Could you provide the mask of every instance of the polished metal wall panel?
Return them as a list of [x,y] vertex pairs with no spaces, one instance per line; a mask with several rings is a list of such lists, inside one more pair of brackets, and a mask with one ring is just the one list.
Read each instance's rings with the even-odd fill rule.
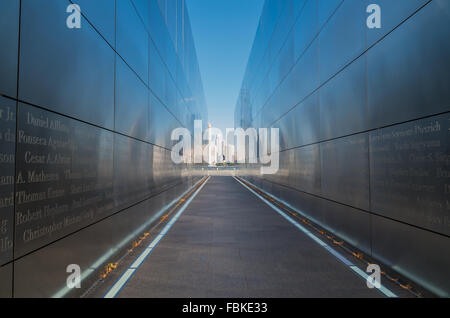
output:
[[[5,0],[0,5],[0,39],[3,45],[0,54],[0,94],[9,96],[0,98],[0,296],[11,296],[14,275],[14,297],[66,296],[67,264],[80,264],[84,274],[94,272],[93,278],[120,248],[124,248],[141,233],[143,225],[159,219],[159,211],[199,179],[188,165],[178,166],[172,163],[170,153],[170,133],[172,129],[183,125],[191,129],[193,119],[206,119],[207,114],[200,75],[187,13],[180,15],[184,1],[178,1],[164,18],[155,0],[81,0],[76,2],[82,9],[81,29],[67,27],[66,21],[70,14],[66,10],[73,0],[21,0],[20,64],[18,60],[19,1]],[[150,91],[155,92],[162,102],[151,105]],[[20,95],[16,93],[18,65]],[[83,280],[83,290],[89,287],[89,281]],[[174,45],[174,39],[184,44]]]
[[157,0],[149,0],[148,2],[150,10],[150,18],[149,23],[150,27],[149,29],[151,37],[164,60],[166,54],[167,49],[168,51],[168,44],[167,44],[170,40],[167,29],[165,25],[165,20],[158,5]]
[[263,123],[262,121],[263,126],[267,127],[271,125],[285,113],[299,103],[311,93],[318,85],[317,68],[318,70],[318,59],[317,42],[315,41],[307,51],[300,61],[296,65],[287,77],[281,84],[269,101],[261,111],[264,112]]
[[117,51],[138,75],[147,85],[148,83],[148,69],[149,37],[145,27],[134,6],[130,0],[120,0],[116,2],[117,9],[116,22],[116,43]]
[[150,11],[149,0],[131,0],[135,7],[145,26],[147,30],[150,30]]
[[273,54],[273,58],[280,54],[280,50],[286,45],[287,38],[291,36],[291,30],[297,18],[298,12],[295,11],[294,8],[293,0],[287,0],[284,6],[284,10],[281,16],[280,16],[277,33],[278,35],[274,35],[273,41],[270,49],[274,50],[269,54]]
[[279,168],[276,174],[269,174],[265,176],[265,180],[279,184],[285,185],[289,185],[289,171],[290,163],[294,161],[293,160],[292,156],[293,156],[292,152],[288,151],[284,151],[279,154]]
[[[450,26],[450,3],[445,0],[382,0],[376,3],[381,7],[381,29],[368,29],[367,24],[369,0],[311,0],[295,4],[300,13],[289,35],[284,17],[292,2],[267,0],[265,4],[245,74],[235,113],[235,126],[275,127],[280,129],[280,168],[277,174],[261,176],[258,170],[248,164],[240,172],[265,190],[298,207],[323,226],[369,254],[373,253],[370,241],[374,241],[374,256],[440,295],[448,295],[449,285],[441,283],[448,275],[448,257],[438,258],[439,253],[448,250],[448,236],[450,232],[448,194],[449,112]],[[288,37],[278,59],[273,56],[280,42]],[[292,69],[277,88],[288,66],[293,63]],[[294,42],[294,63],[291,54],[291,35]],[[371,218],[377,218],[376,224],[370,229]],[[427,265],[428,255],[435,264]],[[389,245],[392,240],[398,240],[399,244]]]
[[166,102],[164,98],[165,96],[165,81],[166,83],[165,77],[168,75],[163,63],[164,63],[153,41],[150,41],[149,46],[149,84],[152,91],[158,98]]
[[187,84],[185,69],[183,68],[182,61],[179,62],[177,69],[177,79],[176,77],[177,82],[177,86],[180,92],[181,96],[185,96],[184,100],[186,104],[193,104],[193,100],[192,100],[188,98],[192,96],[188,83]]
[[[150,169],[152,162],[148,160],[151,158],[149,153],[151,150],[152,146],[146,143],[127,137],[115,134],[114,139],[114,197],[117,208],[121,209],[136,203],[146,198],[150,195],[148,181],[148,177],[152,172]],[[153,156],[153,160],[157,159]]]
[[167,47],[166,48],[166,53],[164,56],[164,60],[167,68],[173,80],[175,80],[176,76],[176,70],[177,58],[178,58],[176,54],[174,45],[172,41],[173,40],[170,40],[166,42]]
[[176,1],[177,8],[176,10],[177,32],[175,44],[179,59],[181,64],[185,56],[183,56],[185,51],[184,44],[184,36],[182,36],[185,25],[185,23],[184,19],[187,18],[186,13],[186,5],[184,1],[182,0],[178,0],[180,1]]
[[330,18],[341,5],[344,1],[345,0],[314,0],[311,2],[316,2],[317,10],[318,21],[319,29],[323,27],[323,26]]
[[[382,18],[382,27],[378,29],[378,28],[367,30],[367,46],[370,47],[378,41],[385,36],[405,20],[409,18],[417,10],[422,6],[426,4],[429,0],[378,0],[376,4],[380,6],[381,10]],[[375,2],[371,0],[365,0],[365,7]],[[447,0],[443,0],[444,3]]]
[[0,97],[0,266],[12,260],[13,252],[14,213],[14,186],[15,164],[15,144],[16,122],[16,102],[2,97]]
[[176,6],[176,1],[166,1],[166,21],[169,32],[171,38],[175,43],[176,37],[176,24],[177,22],[176,17],[177,19],[176,11],[177,7]]
[[261,184],[261,188],[265,191],[274,195],[276,195],[279,191],[276,184],[272,182],[268,181],[265,179],[263,179]]
[[71,233],[110,214],[113,208],[112,199],[112,170],[113,166],[112,133],[102,129],[24,104],[19,104],[17,138],[17,155],[16,162],[17,176],[15,206],[15,256],[18,257]]
[[[287,95],[286,98],[292,98],[292,100],[285,101],[292,107],[301,101],[315,89],[318,87],[318,79],[317,75],[318,71],[318,42],[314,41],[307,50],[294,67],[288,77],[286,90],[283,93]],[[282,103],[286,102],[282,99],[277,106],[283,109]]]
[[[322,221],[322,218],[319,211],[321,206],[320,207],[321,200],[309,194],[295,189],[296,188],[286,187],[280,191],[281,193],[280,199],[285,201],[304,214],[311,218],[313,221],[318,223]],[[256,185],[260,179],[261,181],[262,179],[258,177],[253,179]]]
[[274,128],[279,128],[280,140],[280,149],[283,150],[314,143],[320,141],[320,112],[318,94],[316,93],[309,97],[303,102],[298,105],[288,113],[279,121],[274,124]]
[[304,7],[304,4],[308,1],[306,0],[291,0],[292,2],[292,9],[294,16],[294,17],[298,17],[298,15],[303,7]]
[[0,51],[0,93],[12,97],[16,97],[17,91],[17,76],[18,54],[18,43],[19,21],[19,8],[20,2],[16,0],[5,0],[0,2],[0,42],[2,47]]
[[154,95],[150,93],[149,100],[150,109],[149,122],[149,141],[154,144],[164,148],[169,149],[172,147],[171,135],[170,132],[174,129],[180,127],[180,124],[175,118],[168,110]]
[[362,56],[333,78],[319,90],[320,100],[320,135],[322,140],[326,140],[356,133],[367,130],[367,124],[368,120],[366,102],[366,87],[365,83],[366,67],[366,57]]
[[368,65],[368,100],[370,127],[375,128],[443,112],[449,111],[450,95],[450,80],[448,73],[450,66],[450,40],[450,27],[448,22],[450,17],[450,2],[438,0],[430,3],[380,42],[367,53]]
[[[278,62],[278,66],[276,70],[278,74],[277,78],[281,80],[285,78],[294,64],[295,60],[295,48],[294,35],[292,31],[289,35],[282,49],[278,58],[277,57]],[[278,86],[279,82],[278,82],[273,85]]]
[[293,162],[289,168],[290,186],[296,189],[317,195],[321,195],[321,176],[320,153],[320,148],[318,144],[312,145],[295,149],[288,151],[293,153]]
[[[293,30],[293,34],[295,45],[295,56],[294,61],[301,57],[314,38],[318,31],[317,13],[317,5],[316,0],[305,0],[304,5],[295,25]],[[323,2],[330,3],[330,1],[321,1]]]
[[177,88],[173,79],[170,75],[171,74],[166,74],[165,79],[165,88],[164,101],[166,102],[166,106],[173,112],[177,119],[181,118],[180,117],[180,112],[177,107]]
[[371,202],[372,210],[378,214],[444,234],[450,235],[450,203],[449,199],[450,187],[450,140],[448,136],[450,129],[450,114],[438,116],[394,126],[372,132],[370,136],[371,182]]
[[271,174],[264,176],[264,180],[283,185],[288,186],[290,181],[289,178],[290,178],[289,171],[290,163],[293,162],[293,153],[290,151],[284,151],[279,154],[279,168],[277,173],[275,174]]
[[13,285],[12,287],[13,281],[13,264],[11,263],[0,267],[0,298],[8,298],[12,297]]
[[165,170],[167,174],[168,178],[168,180],[167,184],[170,185],[176,184],[180,179],[182,176],[182,171],[186,166],[174,164],[172,160],[171,159],[171,150],[163,149],[165,158]]
[[[174,109],[173,111],[174,115],[181,124],[182,126],[187,128],[188,126],[192,124],[193,126],[193,123],[187,122],[186,119],[190,117],[190,115],[194,113],[183,103],[183,99],[179,91],[175,85],[175,94]],[[174,83],[176,86],[175,82]]]
[[116,255],[120,250],[131,246],[133,240],[147,230],[156,221],[160,219],[164,207],[187,189],[187,184],[180,184],[170,191],[164,192],[152,198],[125,210],[54,243],[47,247],[20,259],[15,263],[14,280],[14,297],[32,297],[77,296],[72,294],[67,294],[66,282],[68,274],[65,268],[70,264],[76,264],[80,266],[83,279],[81,283],[81,291],[91,286],[92,280],[98,279],[98,270],[102,270],[109,259],[117,260],[120,255]]
[[115,130],[129,136],[144,140],[148,139],[149,104],[148,97],[149,92],[148,89],[136,75],[123,61],[120,57],[116,57],[116,79],[115,83],[116,87],[115,92]]
[[338,72],[343,67],[361,54],[365,48],[365,39],[366,19],[363,12],[365,12],[364,1],[356,0],[343,1],[343,3],[322,30],[319,36],[320,64],[320,82],[323,83]]
[[267,81],[267,89],[261,90],[261,97],[263,100],[267,100],[271,94],[275,89],[281,81],[282,79],[280,76],[280,69],[281,57],[279,56],[272,62],[268,62],[272,65],[269,71],[265,80],[266,83]]
[[165,177],[165,171],[163,171],[164,159],[165,159],[163,149],[159,147],[155,146],[151,148],[152,157],[153,159],[151,165],[152,163],[152,169],[153,181],[155,185],[164,185],[167,181]]
[[314,212],[323,214],[322,218],[323,222],[319,223],[345,241],[366,253],[371,254],[371,242],[370,221],[371,215],[368,213],[355,208],[332,201],[320,199],[321,201],[319,210]]
[[185,100],[182,96],[180,92],[178,90],[177,94],[177,98],[176,103],[179,115],[180,118],[178,119],[182,126],[188,128],[191,132],[192,130],[193,132],[194,122],[193,118],[195,118],[196,108],[192,109],[191,105],[190,105],[183,100]]
[[116,0],[77,0],[75,3],[79,5],[82,13],[97,30],[108,42],[112,47],[115,47],[115,14]]
[[283,7],[283,12],[282,12],[272,38],[267,52],[268,56],[268,65],[267,72],[264,73],[265,77],[268,73],[269,90],[267,93],[272,92],[278,84],[283,76],[280,68],[285,64],[285,71],[289,70],[289,64],[291,64],[292,66],[293,52],[292,42],[288,40],[293,37],[290,31],[294,22],[292,6],[292,1],[288,0]]
[[44,107],[112,130],[114,121],[114,53],[112,49],[94,29],[83,19],[81,29],[69,29],[66,25],[66,8],[70,1],[36,0],[22,0],[20,65],[19,98],[24,101]]
[[439,235],[398,222],[372,215],[373,251],[372,255],[410,279],[417,282],[431,291],[442,297],[450,297],[450,281],[448,278],[448,270],[450,267],[450,238]]
[[369,210],[369,160],[368,133],[363,133],[326,142],[320,144],[322,184],[322,192],[324,197],[342,203],[347,204],[360,209]]

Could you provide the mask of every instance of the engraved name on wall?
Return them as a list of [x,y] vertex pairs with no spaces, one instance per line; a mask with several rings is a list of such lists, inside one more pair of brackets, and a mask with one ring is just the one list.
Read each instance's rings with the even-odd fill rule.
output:
[[15,221],[16,256],[30,251],[79,229],[106,216],[113,211],[113,138],[112,133],[77,121],[26,105],[20,103],[17,134],[17,161]]
[[446,234],[450,234],[450,116],[446,114],[372,132],[370,136],[371,154],[371,161],[372,209],[376,212],[397,219]]
[[16,111],[16,102],[0,97],[0,265],[10,261],[12,257],[13,239],[14,190],[14,174],[15,152],[15,133]]

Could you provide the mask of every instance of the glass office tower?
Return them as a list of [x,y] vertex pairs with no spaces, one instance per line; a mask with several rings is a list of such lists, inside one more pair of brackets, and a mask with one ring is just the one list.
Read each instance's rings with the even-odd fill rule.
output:
[[[326,229],[431,291],[442,296],[450,296],[450,282],[447,278],[450,265],[450,135],[450,59],[450,2],[446,0],[282,0],[266,0],[265,5],[253,46],[235,112],[235,126],[240,127],[280,128],[280,171],[274,175],[260,175],[259,170],[249,171],[246,178],[299,210]],[[367,7],[375,2],[381,9],[381,28],[369,28]]]
[[[160,217],[159,211],[193,185],[198,180],[189,173],[189,167],[172,165],[170,131],[178,126],[193,129],[193,119],[207,119],[203,91],[189,19],[184,0],[171,1],[151,0],[1,0],[0,5],[0,129],[0,297],[16,296],[68,296],[66,267],[71,263],[81,266],[83,282],[97,275],[107,261],[119,250],[128,246],[144,227]],[[72,3],[78,4],[82,14],[80,28],[69,28],[77,19]]]

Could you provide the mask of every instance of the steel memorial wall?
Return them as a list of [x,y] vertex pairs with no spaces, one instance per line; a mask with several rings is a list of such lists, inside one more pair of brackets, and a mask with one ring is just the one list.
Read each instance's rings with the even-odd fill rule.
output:
[[201,80],[185,1],[130,0],[76,0],[81,12],[80,28],[69,28],[68,15],[78,12],[68,10],[73,3],[67,0],[5,0],[0,2],[0,39],[2,46],[0,53],[0,297],[31,297],[68,296],[66,267],[70,264],[80,265],[84,279],[97,272],[114,253],[127,245],[142,225],[158,219],[160,210],[193,185],[198,179],[185,171],[189,167],[175,166],[170,159],[171,150],[170,131],[177,126],[192,129],[194,119],[207,119]]
[[[272,127],[280,129],[280,169],[276,175],[259,175],[258,171],[240,171],[251,181],[297,208],[324,227],[437,295],[449,297],[450,237],[450,59],[450,2],[445,0],[384,0],[372,1],[350,0],[267,0],[253,46],[235,113],[236,127]],[[368,28],[369,4],[377,4],[381,11],[381,28]]]

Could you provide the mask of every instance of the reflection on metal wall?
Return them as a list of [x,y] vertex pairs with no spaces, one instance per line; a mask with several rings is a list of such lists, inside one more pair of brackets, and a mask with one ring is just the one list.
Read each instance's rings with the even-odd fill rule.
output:
[[183,126],[193,130],[191,120],[207,118],[202,85],[188,15],[184,1],[173,1],[173,6],[165,9],[158,0],[78,0],[82,13],[81,28],[69,29],[66,24],[68,0],[5,0],[0,2],[0,40],[2,44],[0,61],[0,297],[15,296],[65,296],[66,268],[68,264],[80,264],[83,273],[95,272],[132,233],[147,221],[157,217],[157,212],[192,185],[198,178],[170,160],[170,133],[173,128]]
[[[235,125],[245,127],[278,127],[280,131],[280,169],[278,174],[261,177],[250,171],[252,181],[300,209],[321,225],[349,241],[366,253],[375,257],[439,295],[450,295],[448,272],[450,265],[450,187],[450,82],[449,78],[450,60],[450,3],[446,0],[382,0],[372,1],[350,0],[266,0],[235,112]],[[371,2],[381,6],[382,29],[368,29],[366,8]]]

